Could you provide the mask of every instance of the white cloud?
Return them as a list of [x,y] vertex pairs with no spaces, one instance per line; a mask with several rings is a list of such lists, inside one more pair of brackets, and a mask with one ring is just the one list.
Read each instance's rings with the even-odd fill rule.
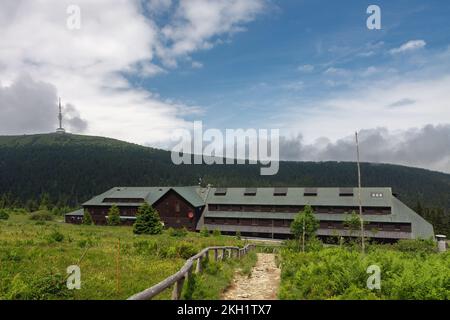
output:
[[315,67],[313,65],[307,64],[305,65],[303,65],[298,67],[298,71],[303,72],[310,72],[314,71]]
[[[289,117],[280,119],[281,127],[294,129],[300,127],[307,141],[312,141],[321,136],[330,137],[341,137],[360,129],[367,128],[385,127],[390,130],[399,130],[411,127],[420,127],[429,124],[446,123],[450,117],[450,109],[448,103],[450,99],[450,76],[442,75],[434,78],[410,80],[395,78],[390,80],[386,79],[374,82],[370,81],[353,89],[347,90],[333,97],[325,98],[311,102],[311,106],[296,106],[287,111]],[[402,107],[392,107],[401,104]]]
[[[58,94],[72,106],[76,106],[79,118],[87,119],[89,123],[86,133],[107,136],[139,143],[161,143],[169,139],[174,129],[190,126],[183,116],[199,112],[201,108],[161,99],[157,94],[133,86],[125,76],[150,77],[167,71],[158,65],[155,57],[176,63],[177,58],[213,46],[213,37],[224,36],[242,29],[244,23],[251,21],[262,8],[262,0],[238,1],[167,1],[163,0],[147,2],[148,10],[177,12],[167,26],[161,27],[151,18],[144,16],[141,2],[136,0],[100,0],[94,1],[80,0],[75,3],[81,8],[81,30],[69,30],[66,25],[67,14],[66,9],[74,1],[66,0],[51,1],[45,0],[8,1],[0,1],[0,88],[6,90],[13,87],[24,73],[35,82],[45,83],[56,88]],[[20,105],[16,108],[22,108],[22,112],[29,112],[29,105]],[[16,124],[15,133],[23,133],[23,126]],[[6,107],[0,104],[0,115],[4,114]],[[56,106],[45,106],[49,110]]]
[[391,54],[397,54],[406,52],[413,51],[424,48],[426,46],[426,42],[423,40],[412,40],[405,43],[398,48],[395,48],[391,50],[390,51]]
[[179,5],[171,19],[170,23],[162,29],[163,38],[165,42],[165,46],[159,47],[157,51],[167,65],[172,66],[176,65],[176,58],[180,56],[186,55],[198,50],[209,49],[213,47],[217,36],[228,34],[232,34],[244,30],[243,25],[253,20],[257,14],[261,13],[264,8],[264,0],[191,0],[189,1],[180,1]]
[[193,69],[199,69],[203,68],[203,64],[197,61],[193,61],[191,65]]
[[[361,159],[366,162],[381,162],[423,167],[450,173],[450,130],[450,125],[427,125],[423,127],[392,131],[384,127],[363,130],[359,132]],[[326,138],[321,137],[313,142],[306,143],[300,134],[290,138],[282,138],[280,145],[281,159],[287,160],[320,161],[355,161],[356,154],[354,134],[342,137],[335,142],[333,142]]]

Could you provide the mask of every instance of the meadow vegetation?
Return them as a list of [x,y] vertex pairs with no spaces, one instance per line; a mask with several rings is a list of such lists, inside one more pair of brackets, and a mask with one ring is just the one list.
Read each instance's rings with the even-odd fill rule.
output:
[[[279,294],[280,299],[306,300],[341,299],[349,300],[358,299],[422,300],[431,299],[446,300],[450,299],[450,252],[442,253],[436,253],[436,244],[430,240],[402,240],[398,243],[393,245],[369,245],[366,254],[362,255],[359,245],[355,243],[341,246],[324,247],[316,240],[311,242],[304,253],[299,249],[297,242],[288,241],[281,251],[279,262],[282,270],[281,283]],[[368,276],[367,268],[372,265],[378,265],[381,270],[381,289],[368,290],[367,285]]]
[[[244,246],[243,242],[231,237],[216,235],[204,236],[183,230],[166,230],[160,235],[134,235],[132,227],[115,226],[75,225],[64,223],[61,217],[53,217],[49,220],[46,213],[40,212],[32,215],[23,211],[8,211],[9,220],[0,220],[0,299],[124,299],[157,283],[179,270],[186,260],[207,246]],[[241,264],[230,259],[227,263],[212,264],[206,267],[207,272],[198,279],[196,288],[200,288],[190,294],[193,298],[216,297],[229,280],[233,270]],[[67,267],[71,265],[79,265],[81,269],[81,290],[66,289]],[[167,290],[155,299],[170,299],[171,290]],[[220,280],[214,282],[214,288],[208,287],[212,282],[210,277],[216,277]]]

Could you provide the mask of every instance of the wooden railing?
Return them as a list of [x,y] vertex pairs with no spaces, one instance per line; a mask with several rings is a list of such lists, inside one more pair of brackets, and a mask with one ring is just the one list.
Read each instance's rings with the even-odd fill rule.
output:
[[214,260],[217,261],[235,257],[240,258],[247,254],[251,250],[256,246],[252,244],[248,244],[243,248],[229,246],[221,247],[209,247],[204,249],[193,257],[189,258],[181,269],[177,272],[154,286],[132,296],[127,300],[149,300],[173,285],[172,300],[178,300],[180,299],[184,281],[187,281],[191,275],[195,265],[195,273],[202,273],[202,263],[205,258],[206,262],[209,258],[209,253],[214,251]]

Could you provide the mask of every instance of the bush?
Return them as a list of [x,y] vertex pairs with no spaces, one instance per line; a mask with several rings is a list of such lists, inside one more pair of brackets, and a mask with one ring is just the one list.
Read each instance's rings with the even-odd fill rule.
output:
[[0,209],[0,220],[7,220],[9,219],[9,215],[7,211],[3,209]]
[[209,237],[210,234],[209,231],[206,227],[202,227],[201,232],[200,230],[200,235],[204,237]]
[[[83,220],[82,224],[85,225],[92,225],[93,223],[92,217],[88,210],[84,210]],[[120,216],[119,218],[119,223],[120,221]]]
[[213,232],[213,236],[217,237],[221,236],[221,231],[219,229],[215,229]]
[[412,239],[408,239],[406,240],[401,240],[393,246],[396,249],[402,252],[415,253],[427,254],[436,252],[436,245],[434,241],[435,240],[426,240],[418,239],[414,240]]
[[31,220],[40,221],[51,221],[55,218],[54,217],[51,213],[46,210],[41,210],[39,211],[38,211],[31,213],[30,218]]
[[64,235],[58,231],[56,230],[55,230],[48,236],[48,240],[50,243],[57,242],[62,242],[64,239]]
[[236,238],[237,240],[241,240],[241,233],[242,232],[238,231],[236,233]]
[[11,280],[10,289],[5,299],[20,300],[39,300],[62,299],[66,299],[70,297],[72,293],[67,289],[64,276],[60,274],[53,274],[41,276],[37,278],[29,280],[30,279],[23,279],[21,274],[19,273]]
[[197,254],[197,248],[191,244],[187,243],[181,243],[176,246],[177,256],[184,259],[188,259],[193,256]]
[[174,228],[170,228],[167,230],[169,235],[173,237],[185,237],[188,233],[187,229],[184,226],[183,228],[179,228],[175,229]]
[[145,203],[138,209],[136,223],[133,226],[133,232],[136,234],[148,234],[152,235],[157,234],[161,234],[163,230],[163,226],[160,219],[158,212],[152,207],[149,204]]

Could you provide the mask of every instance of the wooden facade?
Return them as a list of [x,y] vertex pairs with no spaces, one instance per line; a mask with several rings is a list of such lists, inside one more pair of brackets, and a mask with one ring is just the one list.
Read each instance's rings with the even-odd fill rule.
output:
[[[158,212],[166,228],[185,228],[191,231],[195,231],[196,226],[204,207],[195,207],[174,191],[171,190],[152,205]],[[137,205],[127,205],[130,201],[126,199],[115,198],[114,200],[120,211],[121,221],[123,225],[132,225],[134,224],[139,206]],[[107,217],[111,205],[106,205],[88,206],[90,205],[84,207],[90,214],[94,223],[97,225],[107,225]],[[80,218],[76,216],[66,216],[66,222],[78,224],[82,222],[82,217]]]

